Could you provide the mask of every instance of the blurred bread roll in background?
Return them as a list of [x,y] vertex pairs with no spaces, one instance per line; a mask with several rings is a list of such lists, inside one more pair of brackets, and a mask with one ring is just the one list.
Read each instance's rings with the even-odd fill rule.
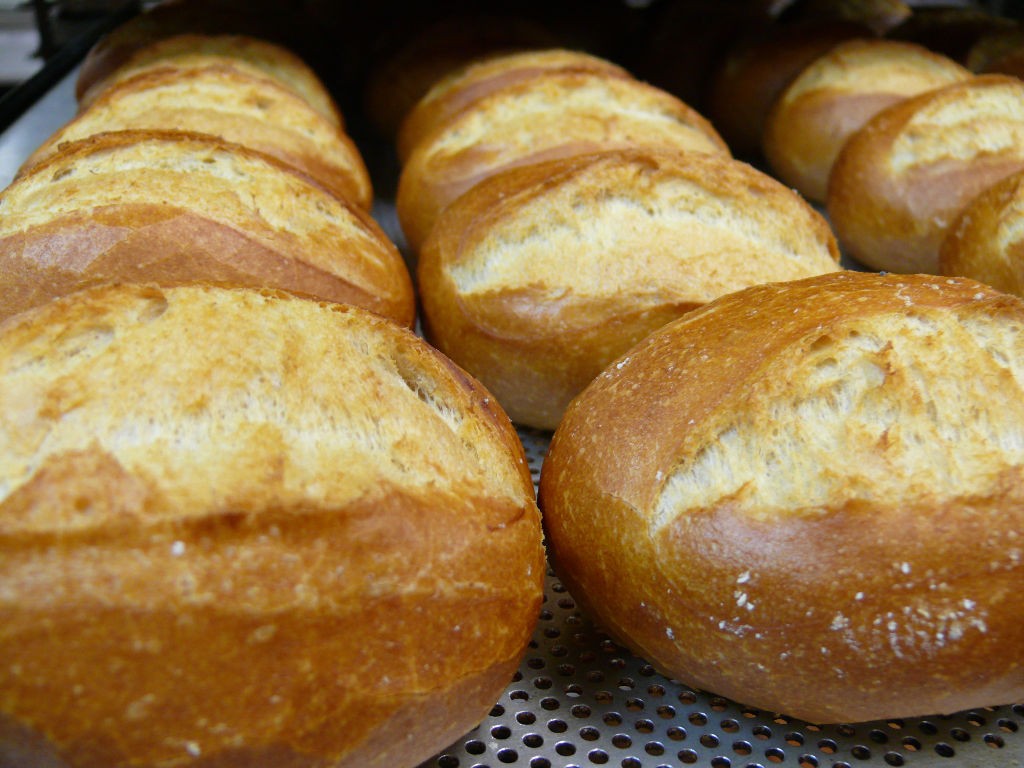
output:
[[100,134],[66,146],[19,177],[0,194],[0,315],[5,317],[79,289],[108,282],[155,282],[163,285],[197,281],[283,289],[324,300],[361,305],[408,327],[414,323],[415,303],[410,275],[399,252],[368,214],[330,193],[294,169],[264,154],[200,134],[126,131]]
[[141,72],[103,91],[89,107],[53,134],[27,159],[24,168],[31,167],[59,149],[60,144],[103,132],[122,130],[177,130],[208,134],[267,153],[301,170],[330,191],[368,210],[372,203],[373,191],[368,171],[361,154],[350,137],[297,94],[269,78],[253,75],[229,66],[214,64],[190,70],[158,69]]
[[1024,172],[1017,172],[984,191],[968,204],[950,228],[942,244],[940,254],[940,270],[942,274],[966,276],[1017,296],[1024,296]]
[[766,122],[763,140],[764,153],[774,174],[812,201],[824,203],[832,165],[846,139],[882,109],[908,97],[972,77],[970,71],[950,59],[914,44],[870,38],[842,42],[814,61],[795,78],[775,102]]
[[728,144],[733,155],[746,159],[754,159],[760,157],[764,127],[770,110],[778,97],[787,86],[805,67],[840,42],[869,34],[865,27],[855,23],[832,21],[809,21],[790,23],[770,23],[749,30],[732,42],[710,81],[706,113]]
[[695,110],[665,91],[633,79],[603,72],[554,71],[544,72],[494,91],[453,116],[415,146],[400,175],[396,205],[403,232],[414,254],[418,252],[442,210],[452,201],[491,175],[509,168],[574,155],[615,149],[648,148],[683,150],[728,155],[728,148],[708,121]]
[[632,77],[627,71],[610,61],[582,52],[563,49],[544,49],[491,56],[471,63],[450,73],[438,81],[412,108],[401,125],[396,142],[399,161],[404,163],[417,143],[430,134],[436,127],[445,123],[474,102],[497,90],[550,71],[606,73],[611,76]]
[[165,67],[180,69],[200,69],[211,64],[228,65],[259,76],[268,77],[289,88],[302,97],[326,118],[340,128],[344,128],[343,118],[327,89],[310,67],[292,52],[271,42],[240,35],[216,35],[182,34],[158,40],[137,50],[121,65],[102,80],[96,82],[80,97],[80,107],[87,107],[103,90],[144,70]]
[[1012,77],[987,74],[905,99],[877,114],[846,142],[834,164],[827,195],[827,213],[845,254],[870,267],[897,272],[938,273],[939,248],[948,228],[964,206],[983,190],[1024,167],[1024,82]]
[[612,360],[659,326],[721,295],[758,283],[792,279],[838,270],[838,249],[824,219],[788,188],[745,164],[721,155],[633,149],[564,158],[497,173],[452,203],[441,215],[420,256],[419,283],[426,335],[436,346],[484,383],[516,423],[547,429],[556,427],[567,404]]

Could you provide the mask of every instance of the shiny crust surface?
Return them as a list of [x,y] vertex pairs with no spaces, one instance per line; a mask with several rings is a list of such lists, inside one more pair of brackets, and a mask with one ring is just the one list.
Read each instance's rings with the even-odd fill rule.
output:
[[544,567],[539,519],[523,449],[503,412],[477,383],[407,330],[365,311],[268,292],[208,287],[115,286],[79,293],[0,324],[0,435],[5,457],[0,483],[0,718],[37,737],[72,768],[139,766],[413,766],[480,721],[507,682],[528,640],[539,608]]
[[1024,598],[1019,589],[1024,560],[1024,302],[966,279],[847,272],[737,291],[657,331],[611,366],[573,402],[554,436],[539,485],[549,553],[570,590],[612,633],[671,677],[750,705],[814,722],[846,722],[928,714],[1017,701],[1024,693]]

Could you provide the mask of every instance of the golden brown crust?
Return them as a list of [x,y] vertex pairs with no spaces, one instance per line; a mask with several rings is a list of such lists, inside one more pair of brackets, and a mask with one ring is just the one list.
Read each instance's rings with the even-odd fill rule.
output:
[[333,124],[344,129],[343,119],[333,99],[315,73],[293,52],[267,41],[242,35],[216,35],[182,34],[157,40],[133,52],[125,62],[101,81],[94,84],[79,99],[80,107],[86,107],[106,88],[144,70],[157,67],[198,68],[217,63],[229,65],[260,76],[269,77],[296,92]]
[[734,41],[713,75],[709,86],[707,114],[728,144],[733,154],[745,158],[758,156],[761,150],[763,130],[769,112],[775,101],[789,83],[808,65],[838,43],[852,38],[865,36],[867,30],[859,24],[828,21],[810,21],[787,24],[773,24],[757,28]]
[[911,43],[874,39],[856,39],[839,44],[813,62],[794,79],[775,102],[766,122],[763,139],[764,153],[776,176],[811,200],[824,203],[832,165],[843,143],[875,114],[892,104],[925,91],[968,79],[970,72],[952,60]]
[[950,228],[941,246],[939,264],[941,274],[965,276],[1012,294],[1024,297],[1024,233],[1021,228],[1024,205],[1024,175],[1017,173],[990,187],[968,204]]
[[403,120],[397,136],[397,148],[399,160],[404,163],[416,145],[434,130],[477,100],[499,89],[550,71],[589,72],[605,73],[611,76],[631,77],[627,71],[609,61],[582,52],[563,49],[544,49],[489,57],[471,63],[452,72],[440,80],[420,99]]
[[163,67],[139,73],[105,90],[88,108],[46,140],[27,160],[24,167],[29,168],[65,144],[101,132],[120,130],[177,130],[204,133],[269,154],[303,171],[336,194],[368,209],[372,203],[373,192],[366,165],[350,137],[294,92],[271,79],[247,73],[231,66],[214,64],[185,71]]
[[651,150],[623,150],[562,159],[502,172],[483,182],[446,209],[424,247],[418,267],[425,328],[430,341],[485,383],[515,422],[553,430],[570,400],[615,358],[654,329],[723,294],[752,284],[804,277],[838,269],[838,249],[826,222],[793,192],[745,164],[721,156]]
[[636,80],[595,72],[551,71],[511,84],[476,101],[418,143],[401,172],[396,205],[404,234],[413,252],[418,252],[440,212],[457,197],[490,176],[502,170],[558,158],[616,149],[649,148],[697,151],[728,156],[728,148],[705,117],[666,92]]
[[87,286],[111,282],[153,282],[170,285],[194,280],[283,289],[321,299],[360,305],[411,327],[416,312],[411,279],[400,253],[365,211],[344,202],[289,166],[254,151],[207,136],[156,132],[116,132],[94,136],[66,147],[21,176],[0,195],[0,318]]
[[610,631],[673,677],[760,708],[816,722],[843,722],[938,713],[1015,701],[1024,693],[1024,598],[1017,587],[1024,571],[1024,446],[1017,427],[1023,414],[1024,302],[969,280],[846,272],[738,291],[657,331],[602,374],[571,406],[554,437],[539,486],[548,544],[557,573]]
[[870,267],[898,272],[938,272],[938,250],[949,225],[969,201],[992,184],[1024,167],[1024,83],[1014,78],[989,74],[931,91],[895,104],[876,115],[848,140],[837,158],[830,178],[827,199],[828,215],[845,253]]
[[541,598],[543,563],[539,518],[521,445],[508,421],[482,388],[408,331],[362,310],[238,288],[115,286],[79,293],[0,324],[0,369],[5,392],[0,427],[8,457],[0,484],[0,710],[4,733],[36,734],[72,768],[181,765],[413,766],[479,721],[507,682],[529,638]]

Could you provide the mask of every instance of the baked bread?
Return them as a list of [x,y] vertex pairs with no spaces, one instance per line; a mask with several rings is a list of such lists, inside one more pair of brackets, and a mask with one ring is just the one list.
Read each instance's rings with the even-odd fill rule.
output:
[[497,55],[473,62],[450,73],[438,81],[409,112],[400,127],[396,143],[399,160],[404,163],[417,143],[475,101],[497,90],[547,72],[592,72],[627,78],[631,76],[627,71],[612,62],[583,52],[556,48]]
[[636,80],[604,73],[551,71],[512,84],[478,100],[417,143],[401,172],[396,200],[397,211],[408,245],[417,254],[439,213],[457,197],[492,174],[505,169],[567,156],[614,149],[651,147],[697,151],[727,155],[729,150],[705,117],[666,92]]
[[917,43],[962,63],[966,63],[972,47],[984,37],[1013,29],[1018,24],[1013,19],[996,14],[976,3],[936,3],[915,8],[910,16],[887,33],[891,38]]
[[188,70],[158,69],[139,73],[107,89],[85,110],[50,137],[25,162],[26,169],[58,150],[61,144],[102,132],[121,130],[176,130],[205,133],[264,152],[300,169],[334,193],[368,209],[372,203],[372,188],[366,165],[352,140],[299,96],[269,78],[256,76],[227,65],[212,65]]
[[1024,302],[969,280],[846,271],[800,281],[759,286],[731,294],[655,332],[612,365],[574,402],[554,436],[540,479],[540,499],[553,567],[572,594],[607,630],[667,675],[745,704],[816,723],[930,715],[1019,701],[1024,693],[1024,439]]
[[941,274],[966,276],[1008,293],[1024,297],[1024,235],[1021,230],[1024,219],[1024,172],[1019,172],[988,188],[967,205],[951,226],[941,246],[939,264]]
[[213,64],[225,64],[262,77],[269,77],[301,96],[336,127],[344,128],[342,116],[328,91],[318,77],[301,58],[284,48],[270,42],[242,35],[216,35],[182,34],[158,40],[137,50],[119,67],[107,77],[91,86],[80,98],[80,107],[86,107],[106,88],[148,69],[171,67],[178,69],[197,69]]
[[181,34],[242,35],[272,42],[294,52],[307,61],[307,53],[319,48],[319,30],[302,9],[274,0],[161,0],[121,24],[97,41],[84,57],[75,82],[76,98],[81,99],[85,93],[125,64],[139,50],[159,40]]
[[126,131],[102,134],[68,145],[18,178],[0,194],[0,318],[92,284],[127,281],[172,284],[197,280],[284,289],[326,300],[360,305],[411,327],[416,311],[410,276],[401,255],[367,213],[333,195],[291,167],[258,152],[205,135]]
[[938,250],[948,227],[961,209],[984,189],[1024,167],[1024,82],[1007,76],[986,75],[927,92],[895,104],[876,115],[847,140],[833,166],[826,202],[829,218],[844,252],[870,267],[897,272],[938,273]]
[[766,121],[763,139],[764,154],[777,177],[812,201],[825,202],[829,175],[836,156],[845,140],[882,109],[911,96],[970,78],[970,71],[948,58],[911,43],[876,39],[856,39],[841,43],[814,61],[793,80],[776,101]]
[[728,144],[732,153],[742,158],[758,158],[761,152],[764,126],[774,102],[793,79],[808,65],[840,42],[869,35],[865,27],[857,23],[834,21],[809,21],[763,25],[746,32],[732,42],[712,76],[709,86],[706,113]]
[[523,450],[507,419],[484,389],[410,332],[363,310],[252,290],[203,287],[118,286],[87,290],[11,319],[0,327],[0,438],[4,445],[0,519],[0,718],[15,725],[1,730],[56,755],[66,768],[149,768],[185,765],[412,768],[481,721],[508,683],[529,640],[540,607],[544,566],[539,517]]
[[418,267],[425,330],[430,341],[484,383],[515,422],[548,430],[556,427],[566,406],[608,363],[655,329],[718,296],[756,283],[792,279],[838,270],[838,249],[826,221],[793,192],[750,166],[723,156],[650,150],[625,150],[560,159],[498,173],[447,207],[424,246]]
[[[365,80],[363,97],[364,111],[371,123],[381,135],[393,140],[407,114],[435,83],[449,74],[480,58],[501,53],[551,47],[558,44],[555,37],[542,23],[517,15],[475,13],[471,11],[424,19],[405,38],[395,42],[370,69]],[[423,8],[418,13],[430,13]]]

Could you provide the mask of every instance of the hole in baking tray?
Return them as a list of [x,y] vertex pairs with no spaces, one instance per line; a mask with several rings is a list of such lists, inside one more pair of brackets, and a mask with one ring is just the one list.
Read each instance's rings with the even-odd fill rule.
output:
[[693,749],[684,749],[677,753],[677,757],[683,764],[695,764],[698,760],[698,755]]
[[672,726],[666,732],[667,737],[674,741],[682,741],[686,739],[686,730],[677,726]]
[[659,717],[666,719],[671,719],[675,717],[676,711],[674,707],[669,705],[663,705],[658,707],[656,711]]
[[823,739],[818,742],[818,749],[826,754],[836,754],[838,747],[836,742],[830,739]]
[[592,711],[589,706],[582,704],[577,704],[572,707],[570,711],[573,716],[583,719],[588,717],[591,715]]
[[839,734],[845,737],[850,738],[856,735],[856,730],[851,726],[846,724],[838,725],[836,729]]
[[599,730],[591,726],[587,726],[580,729],[579,734],[582,739],[586,741],[595,741],[599,739],[601,734]]
[[576,747],[572,742],[563,741],[557,743],[555,746],[556,753],[564,757],[575,755]]
[[539,702],[542,708],[548,711],[553,711],[559,709],[560,703],[558,699],[551,697],[545,697]]
[[659,742],[652,741],[645,744],[644,749],[647,754],[654,756],[660,756],[664,754],[665,750],[664,745]]
[[635,697],[627,699],[626,705],[627,709],[634,712],[643,711],[645,707],[645,702],[641,699]]
[[708,723],[708,718],[706,714],[700,712],[696,712],[689,715],[688,719],[691,724],[697,726],[704,726]]
[[534,713],[529,711],[523,711],[516,714],[516,720],[519,724],[526,725],[533,725],[536,721],[536,717]]
[[728,757],[722,756],[715,756],[710,763],[711,768],[731,768],[731,762]]
[[541,757],[535,757],[531,759],[530,768],[551,768],[551,763],[547,758]]
[[720,742],[718,737],[713,734],[703,734],[699,740],[702,746],[710,749],[717,748]]
[[851,750],[852,756],[860,760],[867,760],[871,758],[871,750],[867,747],[863,745],[855,745]]
[[799,768],[819,768],[819,761],[815,756],[808,754],[799,756],[798,763]]
[[578,698],[582,696],[583,690],[581,685],[575,684],[570,684],[566,686],[564,691],[567,696],[571,698]]
[[654,724],[651,720],[641,719],[634,724],[635,729],[639,732],[645,734],[650,734],[654,732]]
[[552,732],[558,734],[565,733],[569,726],[563,721],[559,719],[552,719],[547,724],[548,729]]
[[596,748],[588,753],[588,759],[591,763],[601,765],[608,763],[609,759],[609,755],[604,751]]
[[950,730],[950,735],[955,741],[964,742],[970,741],[971,737],[969,732],[961,728],[954,728]]
[[473,740],[466,742],[465,747],[466,752],[472,755],[478,755],[483,754],[486,750],[486,746],[482,741],[476,740]]
[[902,740],[902,745],[907,751],[914,752],[920,751],[922,745],[920,741],[913,737],[907,737]]
[[626,757],[621,763],[622,768],[643,768],[642,763],[637,758],[633,757]]
[[982,714],[975,711],[970,711],[965,717],[966,721],[971,725],[976,727],[980,727],[985,725],[987,721],[985,717]]
[[802,746],[804,743],[804,738],[802,734],[796,731],[785,734],[784,739],[789,746]]
[[1002,718],[997,721],[997,726],[1003,731],[1009,733],[1014,733],[1018,732],[1018,726],[1016,722],[1010,719]]
[[956,753],[954,748],[950,744],[943,742],[938,742],[934,748],[936,753],[940,756],[946,758],[950,758],[954,757]]
[[489,715],[491,717],[499,717],[503,716],[505,712],[505,709],[502,705],[498,704],[491,708]]
[[934,735],[938,733],[938,727],[934,724],[929,721],[920,721],[919,728],[923,734],[924,733],[928,735]]
[[518,754],[514,749],[504,748],[498,751],[496,755],[498,759],[501,763],[510,764],[518,761]]
[[771,729],[763,725],[753,727],[752,732],[755,737],[761,740],[767,740],[772,737],[772,733]]
[[1001,735],[991,734],[986,734],[983,738],[984,743],[991,748],[1000,749],[1005,746],[1005,741]]
[[621,725],[623,721],[622,716],[616,712],[609,712],[604,715],[603,720],[605,724],[614,727]]
[[523,735],[522,740],[524,746],[532,749],[536,749],[543,746],[544,740],[540,734],[534,733]]
[[749,756],[752,752],[752,745],[746,741],[737,741],[733,743],[732,748],[735,753],[741,756]]
[[898,768],[905,765],[905,761],[902,755],[896,752],[889,752],[884,755],[884,760],[887,765],[894,766]]
[[632,744],[632,740],[630,736],[626,734],[620,733],[614,735],[611,740],[613,746],[619,749],[628,749]]
[[441,755],[437,762],[437,768],[459,768],[459,759],[450,755]]
[[661,697],[665,695],[665,687],[657,684],[653,684],[648,686],[647,691],[649,695],[656,697]]
[[785,752],[780,748],[774,747],[766,750],[765,755],[770,762],[775,763],[780,763],[784,761],[785,757]]
[[511,730],[506,726],[500,725],[492,728],[490,733],[493,738],[500,740],[508,739],[511,735]]
[[879,729],[873,729],[869,734],[869,738],[874,742],[880,744],[884,744],[888,742],[888,735],[883,731]]

